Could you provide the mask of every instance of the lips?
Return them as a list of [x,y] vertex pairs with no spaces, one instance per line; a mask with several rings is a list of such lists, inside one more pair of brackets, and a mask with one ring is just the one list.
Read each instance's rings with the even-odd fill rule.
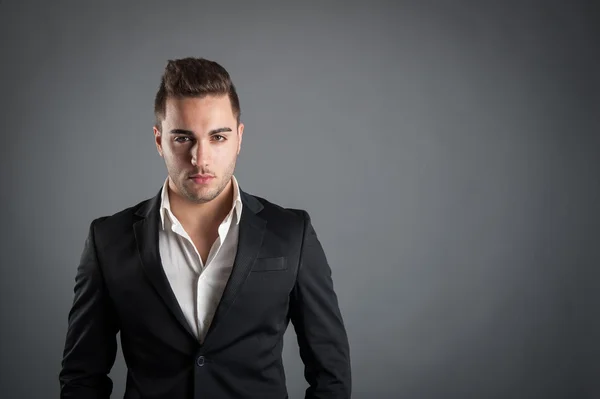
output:
[[191,179],[196,183],[200,184],[204,184],[210,182],[214,177],[215,176],[207,175],[194,175],[189,178]]

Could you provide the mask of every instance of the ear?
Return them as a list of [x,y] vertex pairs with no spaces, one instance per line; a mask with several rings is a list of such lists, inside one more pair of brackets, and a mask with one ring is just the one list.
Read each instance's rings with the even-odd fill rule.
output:
[[155,142],[156,147],[158,152],[161,157],[163,156],[162,145],[162,135],[160,131],[155,127],[157,126],[153,126],[153,130]]
[[240,122],[240,123],[238,126],[238,133],[237,131],[238,137],[238,147],[237,154],[239,155],[241,148],[243,134],[244,128],[244,124]]

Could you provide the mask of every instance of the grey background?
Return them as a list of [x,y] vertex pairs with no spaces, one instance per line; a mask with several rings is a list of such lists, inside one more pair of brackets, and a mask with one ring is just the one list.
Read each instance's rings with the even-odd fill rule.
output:
[[[600,367],[598,269],[600,262],[599,12],[593,1],[424,1],[377,3],[241,2],[37,2],[3,0],[0,5],[2,147],[1,332],[1,398],[58,398],[58,376],[77,264],[91,219],[116,212],[156,194],[167,173],[152,141],[153,100],[166,59],[197,55],[218,61],[229,70],[240,95],[245,134],[236,174],[243,189],[282,205],[308,209],[327,254],[350,338],[355,398],[600,398]],[[285,362],[291,398],[302,398],[305,384],[292,328],[286,333]],[[126,370],[120,352],[112,372],[115,399],[122,396]]]

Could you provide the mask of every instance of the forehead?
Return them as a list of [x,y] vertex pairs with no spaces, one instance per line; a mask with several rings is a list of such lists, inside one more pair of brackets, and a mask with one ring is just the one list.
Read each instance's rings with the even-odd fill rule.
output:
[[230,123],[235,120],[229,97],[226,95],[214,96],[216,95],[207,95],[203,97],[168,97],[166,101],[165,114],[165,122],[170,124],[185,125],[190,126],[194,125],[199,126],[216,123]]

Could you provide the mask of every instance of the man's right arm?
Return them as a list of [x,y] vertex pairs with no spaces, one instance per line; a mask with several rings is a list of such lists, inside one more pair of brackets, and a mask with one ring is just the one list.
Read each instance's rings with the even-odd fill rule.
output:
[[95,219],[90,225],[89,233],[85,243],[75,278],[74,299],[68,318],[68,325],[62,363],[62,368],[59,375],[61,390],[60,399],[109,399],[113,386],[112,380],[107,376],[114,364],[117,348],[116,335],[119,329],[115,312],[111,300],[108,296],[103,277],[98,261],[95,244],[94,225],[100,219]]

